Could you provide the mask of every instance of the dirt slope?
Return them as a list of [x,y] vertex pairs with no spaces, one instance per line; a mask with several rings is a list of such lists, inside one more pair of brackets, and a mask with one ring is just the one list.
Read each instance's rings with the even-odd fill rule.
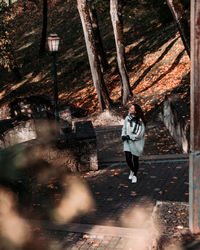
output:
[[[188,103],[189,101],[189,83],[190,61],[185,51],[177,29],[173,22],[163,26],[158,19],[156,11],[145,6],[134,6],[131,2],[124,10],[124,28],[125,48],[127,60],[128,72],[135,101],[141,104],[145,111],[148,112],[163,100],[166,95],[177,93]],[[49,20],[48,33],[55,32],[61,37],[61,43],[57,57],[58,69],[58,77],[59,99],[61,103],[67,103],[85,110],[85,114],[90,114],[99,111],[99,107],[95,90],[92,81],[84,40],[81,23],[76,6],[76,1],[70,1],[59,0],[51,2],[48,15]],[[15,4],[13,9],[14,17],[11,21],[15,34],[15,44],[17,60],[23,77],[21,81],[16,81],[13,77],[12,73],[5,72],[1,74],[0,81],[0,104],[3,105],[16,98],[26,96],[38,94],[45,94],[53,99],[53,89],[52,58],[48,53],[42,58],[38,57],[41,30],[42,26],[42,9],[37,7],[33,2],[28,4],[21,0],[18,0]],[[99,21],[103,42],[106,52],[110,68],[104,75],[104,79],[108,88],[110,95],[116,106],[120,106],[120,81],[117,71],[115,46],[114,44],[112,28],[109,16],[109,8],[103,9],[99,8],[98,13]]]

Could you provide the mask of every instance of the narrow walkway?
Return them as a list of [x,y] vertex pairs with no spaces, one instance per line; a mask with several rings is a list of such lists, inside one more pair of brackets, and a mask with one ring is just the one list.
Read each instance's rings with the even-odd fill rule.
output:
[[[91,190],[96,203],[96,212],[92,215],[80,219],[79,223],[87,224],[87,223],[103,225],[121,226],[120,221],[120,217],[125,210],[138,202],[145,197],[145,201],[147,198],[156,204],[157,201],[162,202],[177,203],[187,203],[189,195],[188,190],[188,160],[186,158],[179,162],[170,161],[148,162],[144,161],[140,162],[140,169],[138,175],[138,180],[137,184],[132,184],[128,179],[129,171],[125,163],[116,163],[107,165],[98,171],[94,173],[83,174],[82,176],[87,182]],[[177,220],[177,227],[179,223]]]
[[[143,156],[146,157],[152,155],[157,155],[178,154],[182,154],[182,150],[177,144],[171,136],[169,132],[162,122],[155,122],[147,125],[145,139],[145,146]],[[123,144],[121,138],[121,132],[122,126],[112,126],[110,127],[106,127],[96,128],[97,141],[98,153],[98,160],[100,163],[105,162],[120,162],[125,160],[123,150]]]
[[81,174],[81,176],[87,183],[91,191],[93,197],[96,203],[96,210],[91,214],[77,218],[70,224],[57,228],[48,225],[46,228],[50,237],[59,245],[64,249],[100,249],[104,250],[119,249],[124,250],[128,249],[139,250],[134,247],[137,238],[143,239],[145,235],[151,233],[142,231],[143,225],[139,225],[128,216],[129,224],[123,222],[127,212],[139,206],[141,210],[145,207],[150,207],[150,219],[155,213],[160,218],[158,222],[164,226],[162,235],[164,235],[168,238],[175,235],[180,235],[188,230],[188,171],[189,161],[187,155],[183,155],[180,148],[171,137],[168,131],[162,123],[156,123],[149,124],[146,130],[146,141],[144,153],[140,160],[140,165],[137,184],[132,184],[128,179],[129,171],[126,165],[123,151],[123,147],[121,139],[121,126],[96,128],[99,166],[99,170]]
[[[130,249],[137,250],[141,248],[135,248],[135,243],[138,239],[145,241],[147,235],[151,234],[151,228],[147,228],[145,232],[143,227],[145,222],[151,218],[154,213],[160,218],[159,223],[164,226],[162,234],[167,241],[173,236],[179,237],[188,231],[188,158],[179,158],[180,162],[175,160],[172,154],[172,159],[164,160],[145,160],[140,162],[140,171],[137,184],[132,184],[128,179],[129,172],[126,166],[125,162],[117,163],[107,163],[106,166],[101,165],[101,169],[97,171],[88,173],[82,174],[82,178],[86,180],[90,188],[96,204],[96,210],[91,214],[77,218],[70,224],[61,227],[49,226],[46,227],[47,233],[54,243],[63,247],[60,249],[93,249],[112,250],[110,249],[126,250]],[[149,215],[143,214],[145,218],[141,218],[141,213],[126,215],[129,210],[133,211],[137,206],[141,212],[146,207],[150,207]],[[139,221],[142,219],[143,222],[138,224],[138,219],[134,216],[139,216]],[[125,225],[123,220],[127,215],[128,225],[126,220]],[[148,243],[153,244],[153,241]]]

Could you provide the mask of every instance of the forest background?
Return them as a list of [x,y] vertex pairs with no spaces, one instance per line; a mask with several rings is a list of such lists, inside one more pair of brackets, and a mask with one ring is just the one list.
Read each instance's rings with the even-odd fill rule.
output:
[[[44,32],[44,8],[46,8],[46,37],[51,33],[57,33],[60,38],[60,44],[57,56],[59,103],[68,105],[80,111],[79,116],[90,115],[106,107],[99,102],[98,90],[92,78],[81,20],[77,6],[85,1],[56,0],[52,1],[31,0],[27,1],[19,0],[15,1],[1,1],[1,41],[0,60],[1,64],[0,87],[0,105],[5,105],[16,98],[34,95],[46,95],[53,99],[53,86],[52,59],[47,48],[47,44],[41,49]],[[126,0],[118,3],[123,3],[121,14],[121,18],[123,26],[123,40],[124,53],[127,75],[133,100],[141,105],[146,114],[151,114],[153,110],[159,106],[166,96],[176,93],[187,103],[189,103],[189,82],[190,60],[175,22],[169,8],[169,2],[152,0]],[[108,92],[112,105],[107,107],[119,107],[124,104],[122,93],[122,79],[120,75],[114,36],[110,12],[110,1],[98,0],[85,2],[90,3],[97,13],[99,31],[107,64],[107,68],[101,70],[101,76]],[[171,1],[181,4],[189,22],[189,9],[190,1]]]

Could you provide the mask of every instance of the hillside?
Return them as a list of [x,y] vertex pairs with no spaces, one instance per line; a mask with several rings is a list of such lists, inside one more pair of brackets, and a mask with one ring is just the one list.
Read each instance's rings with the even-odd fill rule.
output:
[[[154,10],[145,5],[135,5],[130,1],[126,7],[124,13],[124,29],[125,47],[128,70],[131,86],[135,101],[141,104],[146,113],[151,112],[155,105],[162,102],[166,95],[177,93],[189,104],[189,83],[190,61],[185,51],[176,26],[173,22],[169,22],[163,25],[158,18],[158,13]],[[60,36],[61,41],[57,58],[58,70],[58,77],[59,99],[61,103],[68,103],[76,108],[80,108],[84,110],[84,114],[90,114],[99,111],[99,107],[96,94],[91,77],[82,28],[78,12],[76,6],[76,1],[57,0],[52,2],[48,14],[48,34],[54,32]],[[14,30],[15,38],[15,45],[17,60],[22,76],[22,80],[16,81],[11,72],[2,72],[0,80],[1,84],[0,93],[0,104],[4,105],[17,97],[21,97],[39,94],[45,94],[53,99],[53,90],[52,57],[48,54],[42,58],[38,58],[39,47],[42,25],[42,11],[32,2],[24,3],[24,0],[19,0],[15,2],[13,9],[14,17],[10,22]],[[98,11],[99,22],[102,38],[110,68],[104,75],[104,79],[108,88],[110,95],[116,106],[120,106],[120,83],[117,71],[115,47],[111,23],[109,15],[109,8],[99,6]]]

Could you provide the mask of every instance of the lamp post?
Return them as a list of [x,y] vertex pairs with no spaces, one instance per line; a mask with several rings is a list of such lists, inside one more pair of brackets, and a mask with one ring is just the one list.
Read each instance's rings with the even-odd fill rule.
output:
[[56,54],[58,50],[59,44],[59,42],[60,38],[56,35],[58,34],[50,34],[48,38],[48,43],[49,51],[51,52],[53,59],[53,65],[54,83],[54,110],[55,118],[58,122],[59,120],[58,103],[58,95],[57,78],[57,73],[56,58]]

